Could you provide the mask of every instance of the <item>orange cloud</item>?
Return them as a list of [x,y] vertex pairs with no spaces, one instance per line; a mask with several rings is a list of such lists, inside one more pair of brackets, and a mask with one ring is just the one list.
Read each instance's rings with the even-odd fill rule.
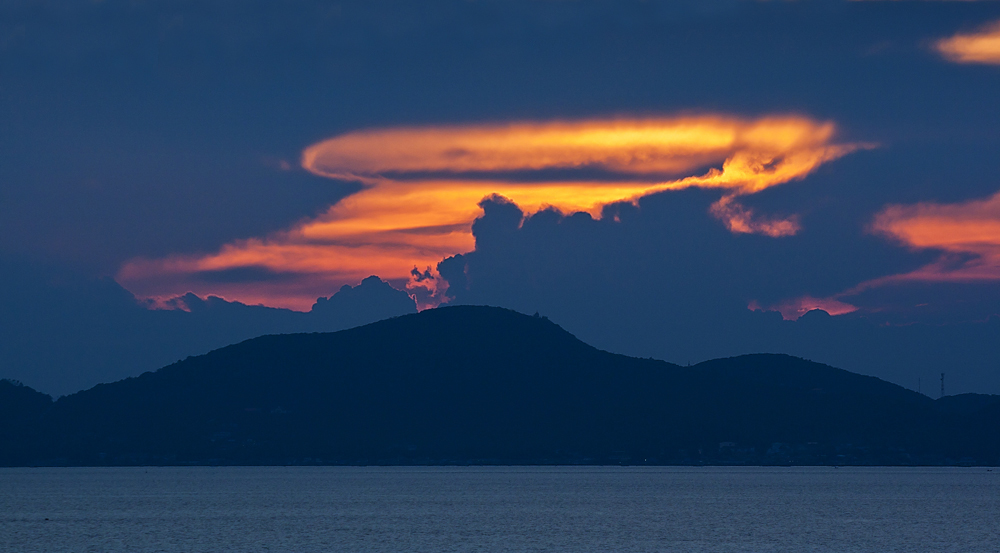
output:
[[[269,299],[266,293],[253,292],[253,301],[307,310],[325,287],[356,282],[373,273],[394,282],[407,282],[410,289],[428,296],[426,306],[441,301],[442,288],[426,270],[445,257],[474,249],[471,223],[481,212],[477,203],[490,193],[505,196],[529,213],[551,206],[566,212],[586,211],[598,217],[604,204],[632,200],[656,192],[693,187],[723,189],[723,196],[710,211],[733,232],[785,236],[798,232],[796,219],[758,219],[737,198],[808,176],[816,168],[865,145],[834,143],[835,125],[798,116],[753,119],[708,115],[691,117],[393,128],[351,132],[310,146],[303,152],[301,163],[306,170],[325,177],[363,182],[364,189],[334,205],[323,215],[267,237],[230,243],[213,254],[132,260],[121,269],[117,279],[140,296],[167,297],[189,291],[219,294],[219,283],[199,283],[183,277],[249,267],[298,276],[285,285],[277,281],[244,286],[287,290]],[[235,283],[223,297],[248,301]],[[699,175],[683,176],[713,166]]]
[[725,196],[711,206],[710,211],[714,216],[722,221],[730,232],[752,234],[750,233],[762,234],[773,237],[779,237],[795,235],[800,228],[798,217],[794,216],[786,219],[767,219],[755,218],[752,210],[736,202],[732,196]]
[[[944,283],[987,282],[1000,280],[1000,192],[989,198],[953,204],[923,203],[908,206],[896,205],[887,206],[875,217],[872,230],[915,250],[937,250],[942,253],[935,261],[914,271],[882,277],[864,282],[850,289],[827,298],[804,297],[786,301],[766,309],[780,312],[785,319],[796,319],[812,309],[822,309],[833,315],[855,312],[856,307],[841,300],[871,289],[889,285],[911,282]],[[753,302],[747,307],[752,310],[761,309],[759,304]]]
[[947,59],[955,63],[972,64],[985,64],[1000,65],[1000,20],[986,26],[977,31],[969,33],[960,33],[946,39],[939,40],[935,45],[936,49]]
[[[754,120],[717,116],[664,119],[615,120],[405,128],[352,132],[311,146],[303,152],[302,166],[317,175],[380,184],[391,174],[397,183],[404,176],[444,173],[454,175],[566,169],[600,169],[641,183],[625,185],[635,191],[653,191],[693,186],[730,189],[748,194],[804,176],[817,166],[855,149],[857,145],[830,145],[836,127],[831,123],[819,123],[803,117],[773,117]],[[605,201],[605,192],[592,199],[587,190],[622,186],[590,180],[571,186],[575,191],[567,206],[574,209]],[[654,178],[660,175],[682,173],[723,162],[722,170],[715,169],[702,176],[666,181]]]
[[888,281],[914,281],[955,282],[1000,280],[1000,192],[989,198],[954,204],[923,203],[910,206],[889,206],[876,216],[873,226],[875,231],[895,239],[914,249],[932,249],[942,251],[942,256],[935,262],[912,272],[873,281],[869,286]]

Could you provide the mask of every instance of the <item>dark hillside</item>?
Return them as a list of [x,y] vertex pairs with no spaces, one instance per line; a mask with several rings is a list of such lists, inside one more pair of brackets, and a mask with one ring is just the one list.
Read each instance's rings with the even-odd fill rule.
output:
[[8,380],[0,380],[0,451],[0,465],[16,465],[31,461],[34,453],[40,445],[36,425],[41,416],[52,407],[52,398],[14,381]]
[[[86,462],[89,455],[151,455],[155,458],[200,459],[206,456],[238,462],[273,461],[305,457],[360,462],[379,460],[524,459],[547,454],[559,455],[567,447],[580,454],[600,443],[621,441],[602,416],[609,409],[624,413],[639,380],[655,378],[671,365],[613,355],[587,346],[547,320],[496,309],[456,307],[393,319],[339,333],[265,336],[184,361],[161,370],[63,398],[48,418],[66,433],[73,462]],[[96,441],[108,451],[89,451],[83,447]]]
[[756,355],[717,360],[690,367],[611,354],[586,345],[546,319],[488,307],[451,307],[431,310],[336,333],[263,336],[173,364],[158,371],[67,396],[36,413],[34,427],[46,443],[30,445],[32,463],[51,464],[562,463],[625,463],[883,464],[996,463],[998,443],[966,415],[942,413],[929,398],[886,382],[788,356]]
[[995,395],[966,393],[968,394],[962,394],[942,397],[935,401],[935,406],[940,412],[967,415],[971,415],[982,412],[993,406],[1000,406],[1000,396]]
[[734,440],[761,443],[769,440],[794,443],[859,444],[889,448],[905,447],[915,452],[928,437],[925,432],[935,431],[939,421],[930,398],[888,382],[788,356],[759,354],[710,361],[698,364],[702,385],[715,393],[712,412],[703,412],[705,418],[723,421],[735,433]]

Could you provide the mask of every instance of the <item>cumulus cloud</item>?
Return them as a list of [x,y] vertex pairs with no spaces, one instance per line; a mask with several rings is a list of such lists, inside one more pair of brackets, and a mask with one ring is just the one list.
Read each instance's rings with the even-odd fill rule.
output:
[[[540,312],[591,345],[616,352],[668,360],[680,364],[725,356],[764,351],[790,353],[916,388],[919,376],[927,382],[947,366],[949,382],[978,380],[978,391],[1000,389],[1000,376],[995,369],[1000,343],[1000,321],[940,325],[938,321],[912,321],[898,325],[870,310],[869,302],[856,309],[850,300],[831,300],[823,295],[872,277],[901,269],[890,257],[893,252],[912,258],[893,245],[872,235],[843,249],[836,246],[858,230],[813,216],[801,234],[783,241],[757,235],[733,235],[702,213],[713,200],[711,192],[693,189],[643,198],[638,208],[627,203],[609,206],[601,220],[585,214],[566,215],[550,210],[525,215],[508,201],[491,197],[475,227],[476,250],[444,260],[437,269],[449,282],[454,303],[498,305],[529,313]],[[763,310],[749,301],[756,298],[779,309]],[[787,294],[798,299],[785,302],[779,300]]]
[[723,194],[709,212],[734,233],[753,233],[776,237],[794,235],[799,228],[796,218],[762,219],[740,204],[737,198],[806,177],[818,167],[866,145],[835,142],[836,125],[799,116],[777,116],[750,119],[716,114],[667,118],[615,119],[390,128],[351,132],[312,145],[303,151],[301,163],[306,170],[323,177],[362,182],[363,190],[337,203],[321,216],[271,236],[231,243],[212,254],[131,260],[117,276],[130,289],[144,296],[171,296],[185,292],[185,275],[250,266],[299,275],[298,284],[267,282],[252,288],[244,282],[229,288],[226,298],[304,309],[310,304],[318,288],[356,282],[373,272],[419,294],[425,306],[444,300],[440,279],[426,278],[424,267],[433,267],[443,258],[473,249],[472,223],[480,213],[479,200],[492,194],[501,194],[530,214],[551,207],[566,213],[585,212],[599,218],[605,204],[635,201],[651,193],[689,188],[717,189]]
[[1000,21],[996,21],[975,31],[966,33],[959,33],[951,37],[937,41],[934,46],[940,54],[950,61],[965,64],[981,64],[1000,65]]

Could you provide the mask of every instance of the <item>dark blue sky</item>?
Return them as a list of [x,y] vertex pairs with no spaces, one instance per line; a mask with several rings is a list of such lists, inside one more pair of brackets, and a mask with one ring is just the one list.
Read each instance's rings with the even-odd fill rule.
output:
[[[789,352],[914,387],[943,371],[952,375],[953,391],[999,392],[1000,260],[1000,204],[968,204],[1000,193],[1000,64],[951,62],[935,49],[935,41],[1000,21],[1000,2],[743,2],[460,1],[456,2],[5,2],[0,9],[0,229],[2,328],[22,330],[2,337],[0,373],[57,394],[135,373],[257,333],[336,328],[347,322],[317,324],[280,310],[250,309],[233,319],[256,322],[192,342],[192,328],[212,328],[199,310],[148,313],[140,297],[156,286],[123,280],[122,269],[132,261],[205,257],[226,246],[274,236],[322,215],[362,185],[315,175],[299,167],[302,150],[326,138],[370,128],[717,114],[750,120],[783,113],[837,125],[837,142],[878,145],[826,162],[802,178],[740,198],[756,214],[796,217],[801,229],[785,238],[732,232],[708,212],[721,193],[702,189],[660,192],[632,204],[612,205],[604,218],[546,212],[535,215],[503,202],[486,203],[474,230],[476,247],[439,267],[451,303],[486,303],[544,314],[599,348],[681,362],[758,351]],[[187,275],[168,290],[247,301],[277,291],[327,297],[361,279],[319,285],[293,270],[252,265]],[[858,310],[824,319],[815,313],[796,321],[747,307],[777,308],[803,298],[842,301]],[[169,344],[144,359],[140,348],[115,360],[127,327],[132,348],[154,339]],[[895,233],[877,232],[876,221],[889,205],[902,206]],[[376,294],[350,308],[382,317],[391,301]],[[982,230],[974,245],[948,238],[973,218]],[[926,227],[929,216],[953,226]],[[407,281],[381,273],[401,290]],[[170,323],[135,323],[161,316]],[[919,226],[931,237],[906,234]],[[885,280],[920,273],[920,279]]]

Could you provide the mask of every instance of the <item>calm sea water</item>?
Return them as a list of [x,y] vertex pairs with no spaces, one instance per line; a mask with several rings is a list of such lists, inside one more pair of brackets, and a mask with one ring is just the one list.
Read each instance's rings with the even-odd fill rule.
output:
[[571,468],[557,467],[417,468],[270,468],[82,468],[0,469],[0,551],[257,552],[399,552],[657,552],[1000,552],[1000,469],[721,468]]

